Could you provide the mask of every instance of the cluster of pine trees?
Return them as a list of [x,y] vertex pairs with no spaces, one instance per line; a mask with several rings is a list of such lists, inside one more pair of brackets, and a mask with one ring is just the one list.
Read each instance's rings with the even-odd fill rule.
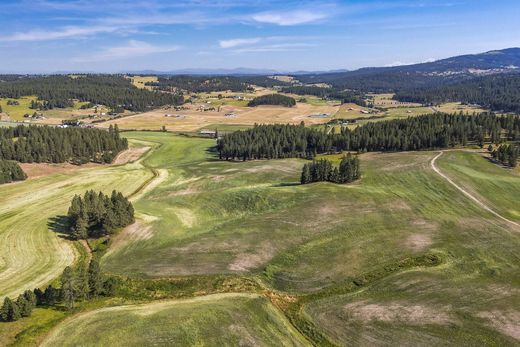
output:
[[81,164],[89,162],[110,163],[119,152],[129,147],[126,138],[121,138],[117,127],[110,127],[109,132],[99,129],[77,128],[60,128],[45,126],[21,126],[0,128],[0,160],[15,160],[21,162],[41,162],[56,163],[71,162],[77,164]]
[[364,94],[356,91],[342,91],[335,88],[326,88],[315,86],[290,86],[288,87],[282,87],[282,91],[286,93],[290,93],[300,95],[312,95],[317,96],[321,98],[328,99],[334,99],[341,100],[342,103],[354,103],[361,106],[365,107],[367,106]]
[[512,167],[516,167],[520,153],[520,145],[512,144],[502,144],[495,150],[492,153],[493,158],[498,161],[504,165]]
[[336,183],[349,183],[359,179],[361,175],[359,159],[352,156],[350,153],[341,160],[339,167],[335,167],[330,161],[323,159],[304,165],[301,176],[301,184],[306,184],[315,182],[326,181]]
[[408,102],[416,102],[433,105],[452,101],[473,104],[477,104],[489,109],[510,112],[520,113],[520,74],[515,74],[505,75],[499,74],[497,75],[487,76],[450,85],[446,85],[434,87],[412,88],[399,91],[394,97],[396,100]]
[[130,201],[119,192],[113,191],[110,197],[101,192],[97,193],[92,190],[85,192],[83,198],[77,194],[73,198],[68,211],[68,218],[70,227],[69,232],[72,238],[77,239],[83,239],[108,235],[112,234],[118,229],[126,226],[134,222],[134,209]]
[[25,180],[27,176],[17,162],[13,161],[5,160],[0,160],[0,184],[9,183],[14,181],[18,181]]
[[32,100],[30,104],[30,108],[33,109],[42,111],[45,110],[50,110],[56,108],[62,108],[73,107],[75,103],[71,100],[54,100],[48,101],[44,100],[42,101],[38,101]]
[[471,141],[483,146],[485,139],[489,138],[492,143],[500,143],[504,137],[510,140],[520,139],[520,116],[497,116],[491,113],[484,113],[476,115],[450,114],[438,114],[402,119],[368,123],[354,129],[344,128],[338,133],[327,133],[311,128],[305,127],[303,123],[299,125],[256,125],[251,129],[226,134],[219,139],[217,146],[221,159],[232,160],[272,159],[294,157],[312,158],[318,153],[335,153],[343,151],[405,151],[444,148],[460,145],[464,146]]
[[60,75],[52,76],[26,76],[11,80],[0,81],[0,97],[18,98],[22,96],[35,95],[48,107],[69,107],[73,99],[104,105],[112,109],[121,108],[133,111],[144,111],[150,108],[165,105],[178,105],[183,103],[185,98],[180,94],[168,93],[139,89],[132,85],[130,80],[118,75],[88,75],[71,77]]
[[32,291],[28,290],[18,296],[16,300],[6,297],[0,310],[0,320],[6,322],[16,321],[23,317],[29,317],[35,307],[50,307],[62,302],[69,309],[74,308],[76,300],[87,300],[101,295],[110,296],[114,294],[115,286],[115,282],[113,278],[105,278],[97,260],[92,259],[87,267],[83,266],[79,267],[75,270],[70,267],[66,267],[63,272],[60,279],[61,286],[58,289],[51,285],[44,290],[37,288]]
[[255,98],[248,102],[248,107],[253,107],[261,105],[278,105],[286,107],[292,107],[296,105],[296,100],[293,98],[285,95],[279,94],[270,94],[268,95],[263,95]]
[[36,308],[37,302],[36,295],[32,291],[28,290],[21,294],[20,294],[16,300],[13,300],[8,297],[5,298],[2,306],[0,309],[0,320],[4,322],[9,322],[16,321],[21,318],[30,316],[35,306]]
[[157,87],[157,89],[171,92],[182,91],[186,91],[195,93],[225,91],[229,90],[233,92],[243,92],[247,90],[248,84],[242,81],[238,77],[226,76],[196,76],[180,75],[178,76],[160,76],[157,82],[149,82],[145,85]]

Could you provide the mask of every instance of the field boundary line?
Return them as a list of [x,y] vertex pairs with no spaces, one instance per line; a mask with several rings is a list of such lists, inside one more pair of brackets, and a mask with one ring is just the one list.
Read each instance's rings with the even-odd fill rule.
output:
[[505,217],[500,214],[491,208],[479,199],[460,186],[456,183],[439,169],[435,164],[436,160],[445,152],[441,151],[431,160],[430,164],[431,168],[439,175],[447,181],[458,190],[482,208],[491,213],[495,216],[504,221],[517,227],[520,227],[520,224]]

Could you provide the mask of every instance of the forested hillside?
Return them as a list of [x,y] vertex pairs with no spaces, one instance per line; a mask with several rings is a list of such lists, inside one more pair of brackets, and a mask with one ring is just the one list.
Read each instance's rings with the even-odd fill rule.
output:
[[282,92],[295,94],[302,95],[312,95],[327,99],[337,99],[344,103],[353,103],[357,104],[361,106],[366,106],[366,103],[364,99],[364,93],[353,91],[339,90],[335,88],[326,88],[315,86],[292,86],[290,87],[283,87]]
[[105,105],[113,109],[125,109],[133,111],[143,111],[149,108],[170,104],[178,105],[184,101],[182,95],[141,89],[134,87],[129,80],[121,76],[113,75],[89,75],[74,77],[57,75],[51,76],[21,77],[0,82],[0,97],[18,98],[22,96],[36,95],[40,100],[46,101],[47,108],[60,108],[72,106],[72,99]]
[[503,117],[492,114],[484,113],[475,116],[465,115],[435,114],[388,121],[369,123],[354,129],[343,128],[339,134],[329,134],[310,128],[305,127],[303,123],[299,125],[258,125],[251,129],[225,135],[218,141],[218,149],[221,159],[239,159],[243,160],[300,157],[312,158],[319,153],[328,153],[351,150],[358,151],[404,151],[443,148],[459,145],[465,145],[471,140],[482,146],[485,138],[495,143],[501,142],[502,133],[506,134],[509,140],[514,140],[520,138],[520,117],[516,116]]
[[354,89],[367,92],[395,92],[403,90],[426,87],[430,88],[458,82],[478,77],[482,74],[495,74],[507,72],[515,72],[520,64],[520,47],[501,50],[453,57],[432,62],[392,67],[364,68],[353,71],[336,73],[312,74],[298,76],[298,80],[304,83],[327,83],[337,88],[344,89]]
[[44,126],[25,126],[21,125],[13,128],[0,128],[0,160],[15,160],[21,162],[38,162],[56,163],[71,162],[77,164],[81,164],[89,162],[110,163],[120,151],[128,148],[127,139],[121,138],[117,127],[110,127],[109,131],[83,128],[59,128]]
[[242,92],[247,90],[248,84],[240,80],[239,78],[230,76],[214,76],[210,77],[206,76],[194,76],[183,75],[179,76],[162,76],[158,77],[158,82],[149,82],[145,85],[156,87],[161,90],[175,92],[175,91],[202,92],[224,91],[229,90],[235,92]]
[[453,101],[466,103],[477,104],[488,109],[520,113],[520,74],[510,74],[506,75],[498,75],[488,76],[451,85],[442,86],[431,88],[415,88],[405,89],[397,92],[394,98],[399,101],[412,102],[435,105],[440,103]]

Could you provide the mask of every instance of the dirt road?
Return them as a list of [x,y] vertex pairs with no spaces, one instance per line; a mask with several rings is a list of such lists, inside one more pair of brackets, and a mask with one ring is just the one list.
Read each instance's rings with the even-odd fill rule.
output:
[[516,222],[506,218],[498,213],[492,209],[482,201],[457,184],[446,175],[440,171],[438,167],[435,164],[436,160],[444,153],[442,151],[432,159],[430,164],[432,169],[439,175],[442,177],[458,190],[466,196],[477,204],[477,205],[491,213],[500,219],[519,228],[520,228],[520,224]]

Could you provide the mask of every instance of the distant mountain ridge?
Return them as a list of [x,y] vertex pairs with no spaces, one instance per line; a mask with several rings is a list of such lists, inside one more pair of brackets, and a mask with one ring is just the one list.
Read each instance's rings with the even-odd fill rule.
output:
[[310,74],[297,76],[302,83],[327,83],[339,88],[349,88],[373,91],[395,91],[405,87],[419,88],[425,86],[429,86],[457,82],[477,77],[502,73],[520,73],[520,48],[509,48],[507,49],[490,51],[483,53],[457,56],[430,62],[408,65],[389,67],[374,67],[362,68],[357,70],[339,73]]
[[288,71],[269,69],[240,68],[228,69],[195,68],[194,68],[189,69],[181,69],[168,71],[146,70],[125,71],[120,73],[136,75],[189,75],[212,76],[256,76],[279,75],[292,75],[294,76],[308,74],[337,73],[350,71],[345,69],[340,69],[325,71]]

